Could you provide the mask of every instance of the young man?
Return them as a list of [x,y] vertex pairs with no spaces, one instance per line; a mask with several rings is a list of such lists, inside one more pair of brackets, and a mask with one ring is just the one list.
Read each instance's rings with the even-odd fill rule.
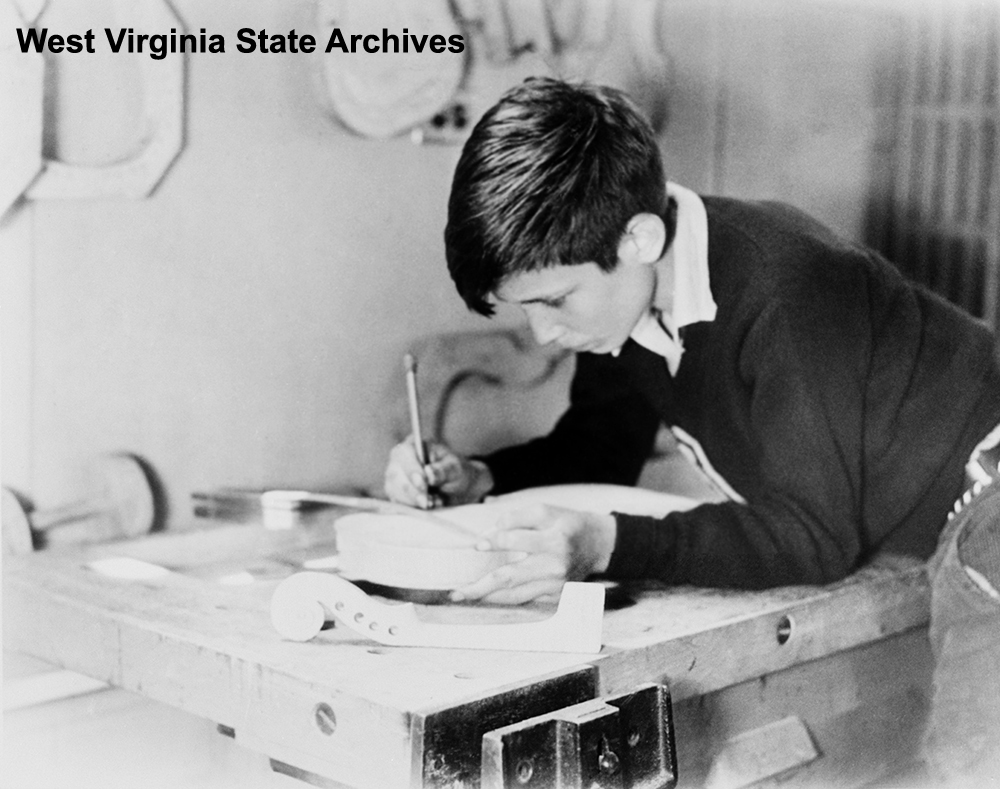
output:
[[489,316],[494,299],[522,307],[539,343],[553,342],[578,353],[570,407],[548,436],[477,459],[462,457],[440,444],[431,445],[429,466],[420,468],[410,440],[394,447],[386,473],[386,493],[395,500],[428,506],[428,481],[452,504],[531,486],[576,482],[635,483],[661,422],[676,427],[697,441],[731,499],[658,519],[619,513],[609,516],[538,507],[510,515],[483,547],[525,551],[527,556],[454,593],[454,598],[514,603],[557,592],[564,581],[600,572],[621,579],[644,577],[680,584],[740,588],[826,583],[842,578],[882,551],[930,557],[954,500],[966,490],[966,465],[987,482],[998,473],[983,451],[1000,441],[1000,410],[1000,373],[990,333],[962,311],[909,282],[877,253],[844,240],[789,206],[702,196],[666,181],[652,130],[622,93],[610,89],[534,78],[509,92],[476,124],[455,171],[445,237],[448,266],[460,295],[471,309]]

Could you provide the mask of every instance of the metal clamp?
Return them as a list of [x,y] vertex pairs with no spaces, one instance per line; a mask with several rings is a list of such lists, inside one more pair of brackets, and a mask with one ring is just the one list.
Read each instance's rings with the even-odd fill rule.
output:
[[664,685],[648,684],[631,693],[581,703],[488,732],[483,738],[482,765],[482,788],[489,789],[672,789],[677,783],[676,751],[669,690]]

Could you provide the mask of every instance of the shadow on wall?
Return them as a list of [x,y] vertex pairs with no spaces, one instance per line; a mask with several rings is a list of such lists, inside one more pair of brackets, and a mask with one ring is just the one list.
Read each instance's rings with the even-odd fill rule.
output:
[[[415,343],[412,350],[418,362],[421,415],[424,437],[444,441],[457,451],[467,454],[482,454],[546,434],[568,405],[568,389],[574,366],[573,354],[553,346],[540,347],[534,341],[527,327],[473,332],[456,332],[429,337]],[[402,387],[394,387],[389,398],[389,426],[394,444],[410,433],[407,401]]]

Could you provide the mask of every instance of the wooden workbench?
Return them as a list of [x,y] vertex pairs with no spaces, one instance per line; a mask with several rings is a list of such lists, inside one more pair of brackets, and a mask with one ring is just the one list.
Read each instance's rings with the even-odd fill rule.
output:
[[[255,524],[202,522],[197,529],[96,546],[55,549],[3,560],[4,645],[206,718],[242,745],[271,757],[276,768],[321,784],[332,781],[358,787],[477,786],[480,739],[489,729],[599,695],[621,694],[649,681],[669,684],[673,696],[681,786],[737,787],[785,770],[789,785],[863,785],[906,768],[916,751],[926,704],[930,665],[926,636],[928,590],[922,566],[871,567],[845,582],[827,588],[788,588],[753,594],[635,586],[610,596],[618,607],[606,611],[601,654],[586,655],[383,647],[338,627],[304,644],[282,640],[269,622],[269,597],[280,579],[335,551],[332,523],[336,510],[306,518],[294,531],[268,531]],[[515,621],[546,616],[544,608],[422,607],[421,615],[437,621]],[[151,578],[129,579],[98,572],[90,563],[110,557],[129,557],[170,569]]]

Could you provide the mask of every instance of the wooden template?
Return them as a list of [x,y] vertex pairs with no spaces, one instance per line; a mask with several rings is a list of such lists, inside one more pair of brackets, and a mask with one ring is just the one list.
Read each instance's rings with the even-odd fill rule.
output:
[[295,574],[278,585],[271,600],[271,618],[276,630],[287,639],[305,642],[314,638],[333,620],[365,637],[390,646],[415,646],[445,648],[576,653],[600,653],[605,591],[600,583],[569,582],[565,584],[556,610],[551,617],[529,622],[493,624],[448,624],[425,621],[417,614],[413,603],[389,604],[379,602],[345,579],[331,573],[307,571]]
[[[142,75],[143,136],[140,148],[130,156],[108,165],[82,165],[41,157],[42,137],[43,55],[23,55],[18,51],[11,65],[15,66],[11,83],[19,96],[9,133],[15,147],[9,147],[18,164],[17,178],[0,184],[0,215],[20,191],[12,195],[11,190],[19,186],[29,199],[82,199],[102,197],[142,198],[148,196],[162,179],[183,146],[184,110],[184,55],[173,55],[156,61],[147,55],[136,56]],[[114,0],[122,9],[122,18],[137,19],[137,32],[159,33],[173,29],[183,31],[183,25],[165,0]],[[44,4],[24,2],[21,11],[25,18],[21,25],[31,25]],[[29,172],[38,177],[24,179]],[[5,155],[9,146],[0,145]]]

